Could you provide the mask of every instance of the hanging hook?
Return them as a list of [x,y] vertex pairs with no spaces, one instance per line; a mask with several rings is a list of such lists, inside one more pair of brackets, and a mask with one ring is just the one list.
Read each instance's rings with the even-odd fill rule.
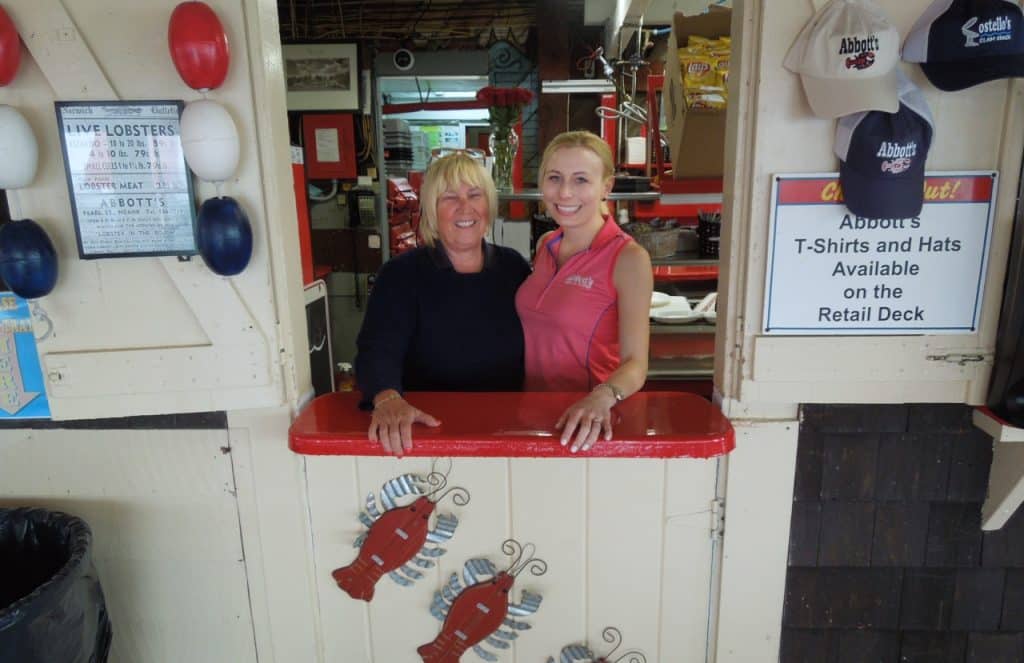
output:
[[453,502],[459,506],[464,506],[470,502],[470,494],[467,489],[460,487],[453,487],[446,489],[448,482],[448,477],[453,469],[453,462],[451,458],[446,458],[448,465],[447,471],[442,472],[437,469],[438,458],[433,459],[431,465],[431,470],[427,477],[428,483],[434,488],[425,496],[433,502],[437,503],[444,499],[448,494],[454,493],[453,498]]
[[605,654],[604,658],[609,659],[621,645],[623,639],[621,632],[617,627],[609,626],[602,630],[602,639],[606,642],[612,645],[612,649]]
[[503,553],[514,558],[509,568],[513,568],[518,565],[523,556],[524,549],[520,543],[514,539],[509,538],[502,542],[501,548]]
[[502,551],[507,555],[515,557],[507,572],[510,576],[517,576],[528,567],[532,575],[539,576],[546,573],[548,566],[546,562],[533,556],[536,550],[536,546],[529,542],[524,545],[511,538],[502,542]]
[[442,501],[448,494],[453,494],[453,502],[459,506],[464,506],[470,502],[470,493],[463,487],[456,486],[449,488],[434,500],[435,503]]
[[36,336],[36,340],[40,342],[45,340],[50,337],[54,329],[54,324],[52,320],[36,299],[32,303],[32,314],[37,320],[46,324],[47,325],[46,330],[41,336]]
[[426,496],[430,498],[438,492],[444,489],[447,484],[447,475],[432,470],[426,477],[427,482],[431,487]]
[[436,473],[443,475],[446,479],[450,475],[453,469],[453,459],[450,457],[444,457],[443,460],[447,461],[447,470],[443,471],[438,470],[437,467],[438,461],[443,459],[439,457],[434,457],[431,462],[431,474]]
[[[602,630],[602,639],[607,642],[613,645],[612,649],[600,659],[610,661],[612,656],[622,644],[623,639],[620,629],[610,626]],[[632,649],[624,652],[612,663],[646,663],[647,660],[645,654],[638,650]]]
[[431,462],[430,472],[427,474],[426,479],[428,483],[432,488],[426,495],[429,499],[446,487],[449,475],[452,470],[453,464],[451,458],[447,458],[448,462],[448,470],[444,472],[438,470],[437,465],[440,458],[434,457]]

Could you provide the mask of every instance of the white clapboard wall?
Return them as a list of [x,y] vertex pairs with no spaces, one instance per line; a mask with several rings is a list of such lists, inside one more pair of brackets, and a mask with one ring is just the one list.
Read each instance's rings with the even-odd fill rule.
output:
[[[415,648],[436,638],[442,625],[428,611],[435,590],[470,558],[487,557],[501,570],[511,563],[501,552],[501,542],[510,537],[535,544],[537,556],[549,564],[546,575],[535,577],[524,571],[513,586],[512,602],[519,602],[523,587],[544,597],[538,612],[524,619],[532,624],[507,651],[490,648],[505,663],[543,662],[569,643],[587,641],[599,656],[608,650],[600,635],[606,625],[621,629],[625,647],[642,649],[649,661],[705,661],[712,566],[716,550],[711,534],[711,504],[715,497],[718,460],[591,459],[454,459],[448,485],[463,486],[472,494],[470,503],[460,508],[447,497],[436,511],[457,514],[460,523],[437,567],[411,587],[402,587],[384,576],[371,603],[354,600],[335,585],[330,572],[353,561],[357,552],[352,543],[364,529],[357,519],[369,492],[378,492],[386,480],[405,473],[426,474],[431,468],[428,459],[309,457],[305,458],[324,660],[387,663],[420,663]],[[466,652],[464,661],[480,660],[475,653]]]
[[[836,171],[839,165],[833,150],[836,123],[813,116],[798,77],[781,66],[788,50],[822,0],[775,0],[761,3],[737,3],[733,23],[732,79],[735,94],[730,97],[730,119],[736,119],[726,161],[724,216],[719,309],[737,313],[728,320],[720,319],[717,347],[741,347],[741,361],[730,361],[720,352],[715,384],[724,397],[750,403],[834,402],[839,403],[984,402],[993,360],[1003,284],[1014,219],[1024,140],[1024,86],[1019,79],[994,81],[953,93],[935,89],[916,64],[901,62],[900,69],[922,90],[935,121],[935,136],[927,156],[928,171],[986,171],[999,172],[982,306],[976,333],[825,337],[788,337],[763,334],[763,318],[773,175]],[[931,0],[883,0],[877,3],[900,34],[906,36],[931,4]]]
[[84,519],[93,531],[92,551],[113,629],[110,663],[211,663],[256,661],[256,655],[234,480],[226,430],[7,430],[0,430],[0,507],[39,507],[71,513]]
[[[283,85],[265,80],[270,67],[251,67],[250,54],[263,61],[261,9],[251,0],[220,0],[210,3],[228,34],[232,60],[225,84],[205,95],[225,107],[238,129],[242,152],[236,176],[224,183],[219,192],[238,200],[253,226],[253,257],[243,273],[226,279],[209,270],[198,255],[183,263],[172,257],[79,259],[71,206],[53,101],[160,100],[195,101],[203,95],[188,88],[176,73],[167,46],[168,21],[178,1],[104,0],[100,3],[52,0],[14,0],[4,5],[25,44],[17,79],[0,91],[0,103],[14,106],[28,120],[39,146],[39,169],[31,186],[7,193],[14,218],[33,218],[47,231],[59,255],[59,278],[52,293],[40,301],[53,323],[53,334],[38,343],[53,418],[67,419],[277,406],[308,380],[300,275],[289,272],[298,265],[297,234],[288,160]],[[196,205],[218,193],[214,184],[195,180]]]

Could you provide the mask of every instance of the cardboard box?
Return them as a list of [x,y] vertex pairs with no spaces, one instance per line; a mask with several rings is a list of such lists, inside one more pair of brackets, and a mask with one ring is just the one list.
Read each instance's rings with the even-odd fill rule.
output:
[[675,13],[666,56],[665,79],[662,98],[668,123],[668,134],[674,179],[693,177],[721,177],[724,171],[724,153],[726,122],[726,110],[687,109],[683,93],[682,76],[677,54],[680,45],[685,46],[690,35],[716,38],[730,35],[731,10],[713,5],[707,13],[691,16]]

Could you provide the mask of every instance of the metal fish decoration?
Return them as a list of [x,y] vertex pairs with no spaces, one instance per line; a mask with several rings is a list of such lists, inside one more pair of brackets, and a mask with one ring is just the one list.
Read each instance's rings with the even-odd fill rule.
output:
[[[385,573],[398,584],[406,587],[424,576],[411,565],[427,570],[435,565],[433,559],[446,553],[439,545],[452,537],[458,524],[458,518],[448,514],[438,514],[434,528],[429,530],[429,521],[437,503],[449,493],[454,493],[453,500],[459,506],[469,503],[469,494],[464,488],[452,488],[434,499],[430,499],[446,486],[446,476],[431,471],[426,477],[410,474],[395,477],[384,484],[381,494],[381,502],[386,510],[382,514],[372,493],[367,495],[366,510],[360,513],[360,521],[369,529],[353,543],[360,550],[354,562],[331,572],[335,582],[354,599],[369,601],[373,598],[376,584]],[[398,507],[396,500],[409,495],[421,495],[407,506]]]
[[[602,639],[612,645],[612,649],[605,655],[597,657],[591,649],[583,644],[571,644],[562,648],[557,663],[646,663],[646,656],[638,650],[627,650],[614,659],[612,658],[622,642],[621,631],[614,627],[606,627],[602,632]],[[555,657],[549,657],[545,663],[556,663]]]
[[540,595],[523,590],[520,604],[509,604],[510,592],[518,574],[528,568],[534,576],[543,575],[547,569],[547,562],[531,557],[536,547],[529,543],[526,548],[511,538],[502,543],[502,552],[515,558],[508,570],[499,572],[488,559],[470,559],[463,567],[464,588],[454,572],[442,590],[435,592],[430,612],[444,624],[436,639],[416,649],[424,663],[456,663],[469,648],[486,661],[495,662],[499,658],[480,643],[484,643],[496,649],[509,649],[511,641],[518,637],[519,632],[530,628],[530,624],[513,618],[529,616],[539,608],[542,599]]

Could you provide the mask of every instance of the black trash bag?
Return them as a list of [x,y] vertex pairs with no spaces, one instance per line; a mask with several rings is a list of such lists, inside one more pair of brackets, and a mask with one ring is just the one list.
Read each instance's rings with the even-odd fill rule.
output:
[[36,508],[0,509],[0,663],[105,663],[109,653],[112,631],[101,586],[92,561],[91,550],[92,534],[84,520],[67,514]]

